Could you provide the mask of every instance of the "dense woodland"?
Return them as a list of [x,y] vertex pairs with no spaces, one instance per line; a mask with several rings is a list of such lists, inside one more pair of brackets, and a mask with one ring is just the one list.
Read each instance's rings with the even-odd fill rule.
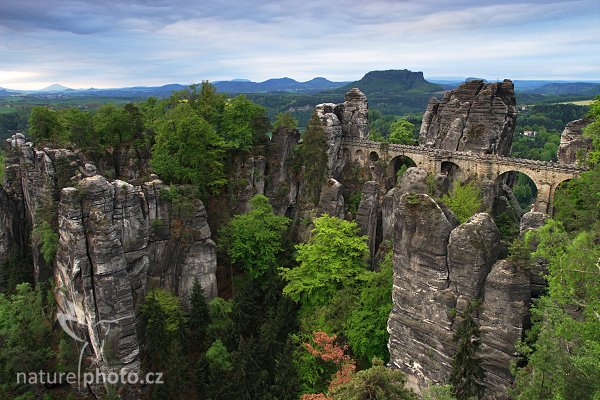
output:
[[[184,311],[177,297],[161,288],[148,291],[141,312],[145,324],[143,364],[145,371],[164,371],[166,384],[154,386],[148,396],[153,399],[288,399],[317,400],[418,399],[407,387],[404,374],[383,367],[388,360],[386,324],[391,307],[392,261],[390,252],[374,271],[366,261],[369,249],[355,222],[324,215],[314,219],[312,235],[305,243],[293,243],[288,232],[290,220],[274,213],[265,195],[253,197],[250,211],[232,217],[215,232],[220,255],[234,270],[231,295],[206,302],[200,285],[194,285],[190,311]],[[268,142],[271,130],[282,126],[293,128],[298,124],[290,115],[280,114],[270,120],[267,110],[243,96],[228,98],[205,81],[162,100],[154,98],[124,105],[105,104],[92,113],[75,108],[57,109],[34,107],[28,118],[28,134],[37,145],[79,147],[91,161],[112,164],[118,177],[119,156],[132,151],[144,174],[155,173],[174,188],[164,195],[179,203],[190,197],[208,198],[229,193],[228,154],[249,151]],[[585,130],[595,144],[585,163],[591,168],[557,193],[555,217],[542,228],[521,238],[512,235],[511,256],[523,269],[540,258],[546,260],[548,289],[532,306],[532,325],[519,347],[521,360],[514,368],[516,379],[513,399],[598,399],[600,395],[600,246],[600,98],[588,110],[595,122]],[[43,393],[45,399],[78,398],[66,387],[46,391],[15,386],[15,373],[24,370],[72,370],[76,368],[78,348],[52,321],[56,306],[51,294],[51,282],[33,285],[29,264],[13,258],[0,268],[0,397],[32,399]],[[545,160],[556,154],[557,136],[565,122],[579,117],[587,111],[574,105],[534,106],[519,122],[512,155]],[[458,345],[450,385],[430,388],[422,398],[443,400],[481,398],[476,351],[478,327],[467,311],[455,337]],[[315,116],[307,124],[297,157],[311,161],[303,171],[309,183],[325,176],[325,133]],[[415,143],[419,121],[414,116],[392,117],[376,109],[371,112],[373,137],[395,143]],[[458,185],[442,199],[463,222],[480,209],[480,194],[475,184]],[[50,261],[56,249],[54,226],[50,223],[34,235],[45,244]],[[531,143],[517,132],[528,128],[539,132]],[[119,398],[110,388],[106,399]],[[318,200],[318,186],[311,195]]]

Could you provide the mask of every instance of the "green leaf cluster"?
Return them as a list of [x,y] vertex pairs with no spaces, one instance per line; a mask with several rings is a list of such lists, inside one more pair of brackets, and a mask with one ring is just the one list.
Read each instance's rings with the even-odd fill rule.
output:
[[272,208],[267,197],[263,195],[257,195],[250,200],[250,209],[247,213],[235,216],[220,231],[220,244],[226,251],[232,262],[241,264],[242,268],[254,279],[259,278],[269,271],[275,271],[280,256],[284,248],[284,238],[289,222],[288,218],[273,214]]
[[368,249],[365,236],[358,236],[359,229],[355,222],[342,220],[326,214],[314,220],[313,235],[307,243],[297,245],[297,254],[296,259],[300,265],[291,269],[282,268],[282,277],[287,283],[282,292],[291,297],[294,301],[299,302],[305,307],[312,309],[328,304],[335,296],[337,291],[344,287],[353,286],[364,279],[365,267],[365,260],[368,254]]
[[475,183],[471,182],[464,184],[459,181],[457,181],[449,194],[445,195],[440,200],[451,209],[461,223],[464,223],[473,215],[482,210],[483,204],[483,200],[481,190],[477,187]]

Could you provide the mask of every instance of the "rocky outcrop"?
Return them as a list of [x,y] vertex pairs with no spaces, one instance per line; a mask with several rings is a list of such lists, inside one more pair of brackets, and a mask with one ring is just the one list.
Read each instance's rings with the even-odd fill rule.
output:
[[233,173],[236,179],[235,192],[235,201],[231,205],[235,213],[244,213],[249,211],[250,205],[249,200],[256,195],[265,193],[265,171],[267,162],[265,156],[252,154],[248,155],[239,155],[233,158]]
[[320,119],[326,135],[327,143],[327,147],[326,151],[328,159],[327,166],[329,175],[335,177],[340,175],[343,165],[339,159],[340,154],[341,141],[343,135],[342,130],[342,126],[340,121],[340,117],[336,114],[336,110],[339,114],[339,108],[336,104],[330,103],[316,105],[315,111]]
[[427,381],[442,382],[447,379],[450,371],[454,346],[452,339],[452,318],[450,311],[455,305],[455,298],[450,285],[447,257],[447,245],[453,226],[444,212],[432,198],[425,194],[404,193],[394,207],[395,211],[394,244],[393,251],[394,276],[392,293],[393,307],[388,321],[390,364],[408,373],[413,385],[419,385]]
[[297,156],[295,152],[296,147],[300,139],[300,132],[295,129],[291,129],[284,127],[280,127],[274,131],[268,148],[267,163],[267,175],[265,189],[265,195],[269,198],[275,213],[293,218],[297,210],[297,200],[299,188],[298,179],[300,171],[293,169],[299,167],[294,164]]
[[335,217],[343,219],[344,217],[344,199],[342,193],[343,188],[341,184],[331,177],[322,187],[319,200],[318,209],[321,214],[328,214]]
[[500,241],[500,233],[491,216],[485,212],[474,215],[465,223],[453,230],[449,238],[448,247],[448,258],[449,276],[452,287],[456,294],[457,301],[456,306],[456,311],[464,311],[471,300],[480,298],[483,285],[494,263],[503,255],[504,251]]
[[559,162],[567,164],[576,164],[580,158],[589,152],[591,145],[591,139],[583,136],[583,129],[593,121],[589,117],[577,120],[567,123],[562,133],[559,147],[557,151],[557,157]]
[[339,180],[343,168],[345,160],[340,150],[341,144],[341,140],[345,138],[368,139],[369,132],[368,111],[368,104],[366,96],[356,87],[346,93],[344,103],[339,104],[329,103],[320,104],[315,107],[315,111],[321,120],[327,139],[328,172],[329,176]]
[[362,192],[361,199],[356,216],[356,222],[360,229],[360,234],[368,237],[368,242],[371,258],[372,261],[377,251],[377,247],[381,239],[381,212],[379,196],[380,185],[375,181],[370,181],[365,183]]
[[468,151],[476,153],[493,154],[509,156],[517,116],[513,82],[509,80],[496,83],[485,83],[481,80],[473,80],[462,84],[455,89],[446,93],[440,102],[435,98],[431,99],[424,115],[421,127],[419,143],[425,146],[456,151]]
[[[168,189],[155,175],[138,187],[122,180],[110,180],[98,174],[95,166],[80,159],[78,153],[60,149],[38,150],[14,137],[8,144],[9,166],[0,201],[7,204],[1,211],[17,210],[10,223],[3,221],[1,243],[22,241],[30,236],[31,228],[43,220],[57,226],[58,246],[53,264],[46,264],[38,248],[33,260],[38,281],[45,279],[43,275],[53,276],[56,284],[55,296],[61,313],[73,317],[89,341],[93,356],[100,367],[128,371],[138,371],[140,367],[139,307],[149,287],[163,287],[178,295],[184,305],[189,304],[193,282],[197,279],[208,297],[216,297],[216,246],[212,240],[203,203],[197,199],[188,199],[176,206],[163,194]],[[16,232],[12,227],[17,225],[27,233]],[[22,214],[22,221],[14,222]]]
[[479,353],[481,358],[481,364],[486,373],[484,383],[486,390],[484,398],[491,400],[509,400],[508,391],[512,384],[513,377],[510,371],[510,364],[515,361],[516,345],[517,341],[521,339],[528,323],[530,300],[530,290],[529,281],[525,271],[512,262],[505,260],[500,260],[494,264],[485,281],[483,301],[479,320],[481,336],[481,345]]
[[336,112],[341,122],[342,134],[347,137],[353,137],[359,139],[368,139],[369,133],[368,108],[368,104],[366,96],[357,88],[353,88],[345,94],[345,101],[337,107]]
[[[410,192],[401,193],[403,184],[407,190],[420,188],[409,183],[414,180],[409,176],[386,195],[383,204],[383,237],[393,237],[394,275],[392,296],[393,305],[388,322],[390,365],[406,372],[413,387],[417,388],[435,384],[446,384],[452,368],[452,359],[457,349],[453,337],[458,326],[456,316],[465,310],[469,303],[475,301],[482,304],[476,317],[482,332],[481,360],[486,376],[486,398],[505,398],[507,387],[513,382],[508,369],[515,356],[514,343],[520,338],[527,320],[530,288],[526,272],[507,261],[497,261],[506,255],[506,249],[500,240],[500,233],[491,216],[486,213],[476,214],[460,226],[451,212],[426,194]],[[391,219],[396,223],[392,231],[386,225]]]

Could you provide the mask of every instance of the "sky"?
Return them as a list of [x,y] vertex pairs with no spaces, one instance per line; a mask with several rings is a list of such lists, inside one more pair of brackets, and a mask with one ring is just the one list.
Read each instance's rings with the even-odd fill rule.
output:
[[527,1],[495,0],[328,0],[195,0],[0,0],[0,87],[15,89],[39,89],[57,83],[73,88],[143,86],[154,86],[173,83],[188,84],[205,80],[215,81],[242,78],[258,81],[286,76],[301,81],[320,76],[336,81],[358,81],[368,70],[405,69],[424,72],[425,77],[479,77],[489,79],[531,79],[600,80],[600,0],[531,0]]

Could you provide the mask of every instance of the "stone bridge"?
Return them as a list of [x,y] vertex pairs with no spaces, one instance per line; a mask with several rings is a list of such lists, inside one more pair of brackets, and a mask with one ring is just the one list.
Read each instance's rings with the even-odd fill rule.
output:
[[487,154],[475,154],[468,152],[461,152],[418,146],[379,143],[357,138],[343,138],[341,145],[341,153],[346,159],[350,159],[364,166],[369,162],[375,162],[381,160],[387,163],[387,168],[397,170],[396,166],[401,164],[403,156],[409,159],[417,166],[424,169],[433,174],[442,173],[451,173],[465,178],[474,177],[495,181],[504,174],[510,172],[520,172],[530,177],[537,187],[537,196],[534,209],[551,215],[553,210],[553,201],[557,187],[563,182],[575,177],[585,170],[577,166],[558,163],[505,157]]

